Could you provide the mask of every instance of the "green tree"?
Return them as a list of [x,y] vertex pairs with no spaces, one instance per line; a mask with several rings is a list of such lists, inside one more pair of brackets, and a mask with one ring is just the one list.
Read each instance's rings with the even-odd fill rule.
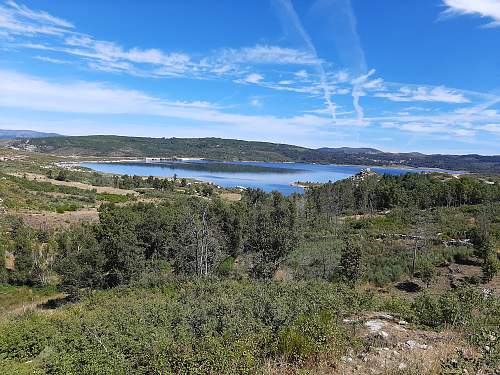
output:
[[363,276],[364,271],[363,262],[363,253],[361,244],[357,241],[351,239],[347,239],[344,246],[342,250],[341,257],[339,265],[338,273],[340,280],[346,283],[350,284],[354,284],[361,280]]
[[420,262],[419,267],[419,274],[421,279],[426,285],[429,288],[434,281],[437,275],[437,273],[435,265],[428,259],[425,259]]
[[273,192],[270,197],[266,195],[262,195],[257,192],[251,193],[252,199],[250,202],[248,220],[248,234],[245,246],[245,250],[255,255],[255,264],[253,268],[253,275],[259,278],[268,278],[272,276],[279,266],[280,262],[294,249],[298,241],[298,237],[296,229],[296,207],[292,200],[277,192]]
[[96,238],[96,231],[94,226],[82,226],[73,228],[62,233],[58,239],[58,245],[59,253],[55,264],[55,268],[61,279],[61,283],[66,289],[73,290],[83,288],[101,288],[105,286],[105,269],[106,257]]

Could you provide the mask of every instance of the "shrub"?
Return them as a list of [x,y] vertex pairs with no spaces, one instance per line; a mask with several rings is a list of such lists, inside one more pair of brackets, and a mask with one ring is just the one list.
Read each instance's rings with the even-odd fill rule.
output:
[[318,359],[322,356],[327,356],[329,360],[338,358],[346,349],[349,338],[344,327],[338,324],[327,310],[308,316],[301,316],[291,324],[281,329],[278,335],[278,354],[284,357],[288,361],[297,362],[301,363],[313,359]]

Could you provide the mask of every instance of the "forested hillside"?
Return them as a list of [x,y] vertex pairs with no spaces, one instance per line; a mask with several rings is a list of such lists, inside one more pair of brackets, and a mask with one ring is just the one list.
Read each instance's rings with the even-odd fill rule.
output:
[[28,141],[16,141],[12,143],[14,147],[59,155],[70,155],[112,157],[194,157],[221,160],[294,161],[298,162],[367,165],[402,165],[416,167],[439,168],[453,170],[462,170],[481,173],[500,173],[500,155],[492,156],[468,155],[426,155],[418,153],[387,153],[372,149],[329,148],[311,149],[292,145],[213,138],[153,138],[110,136],[86,136],[82,137],[59,137],[36,139],[32,139]]

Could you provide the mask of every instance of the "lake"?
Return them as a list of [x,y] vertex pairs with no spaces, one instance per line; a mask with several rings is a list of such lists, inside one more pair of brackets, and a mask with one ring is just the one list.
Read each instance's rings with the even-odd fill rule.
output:
[[[217,185],[228,188],[240,187],[249,188],[259,188],[269,192],[275,190],[287,195],[297,192],[302,193],[304,188],[290,185],[294,182],[324,182],[341,180],[349,177],[361,171],[365,166],[324,165],[316,164],[267,162],[228,162],[201,160],[163,161],[153,161],[145,160],[138,162],[86,162],[79,165],[101,172],[145,176],[172,176],[176,174],[178,178],[191,178],[207,182],[211,182]],[[370,167],[374,172],[396,175],[427,172],[437,170],[381,167]]]

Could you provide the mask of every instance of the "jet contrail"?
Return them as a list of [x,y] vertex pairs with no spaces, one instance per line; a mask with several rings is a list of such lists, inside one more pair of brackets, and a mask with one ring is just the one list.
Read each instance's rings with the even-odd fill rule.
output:
[[310,53],[317,59],[316,67],[320,77],[320,86],[323,91],[323,96],[328,109],[330,112],[333,120],[336,120],[336,105],[331,99],[332,93],[327,81],[327,76],[321,60],[318,56],[317,51],[309,35],[303,26],[290,0],[274,0],[276,8],[280,12],[284,12],[283,22],[289,22],[305,44]]

